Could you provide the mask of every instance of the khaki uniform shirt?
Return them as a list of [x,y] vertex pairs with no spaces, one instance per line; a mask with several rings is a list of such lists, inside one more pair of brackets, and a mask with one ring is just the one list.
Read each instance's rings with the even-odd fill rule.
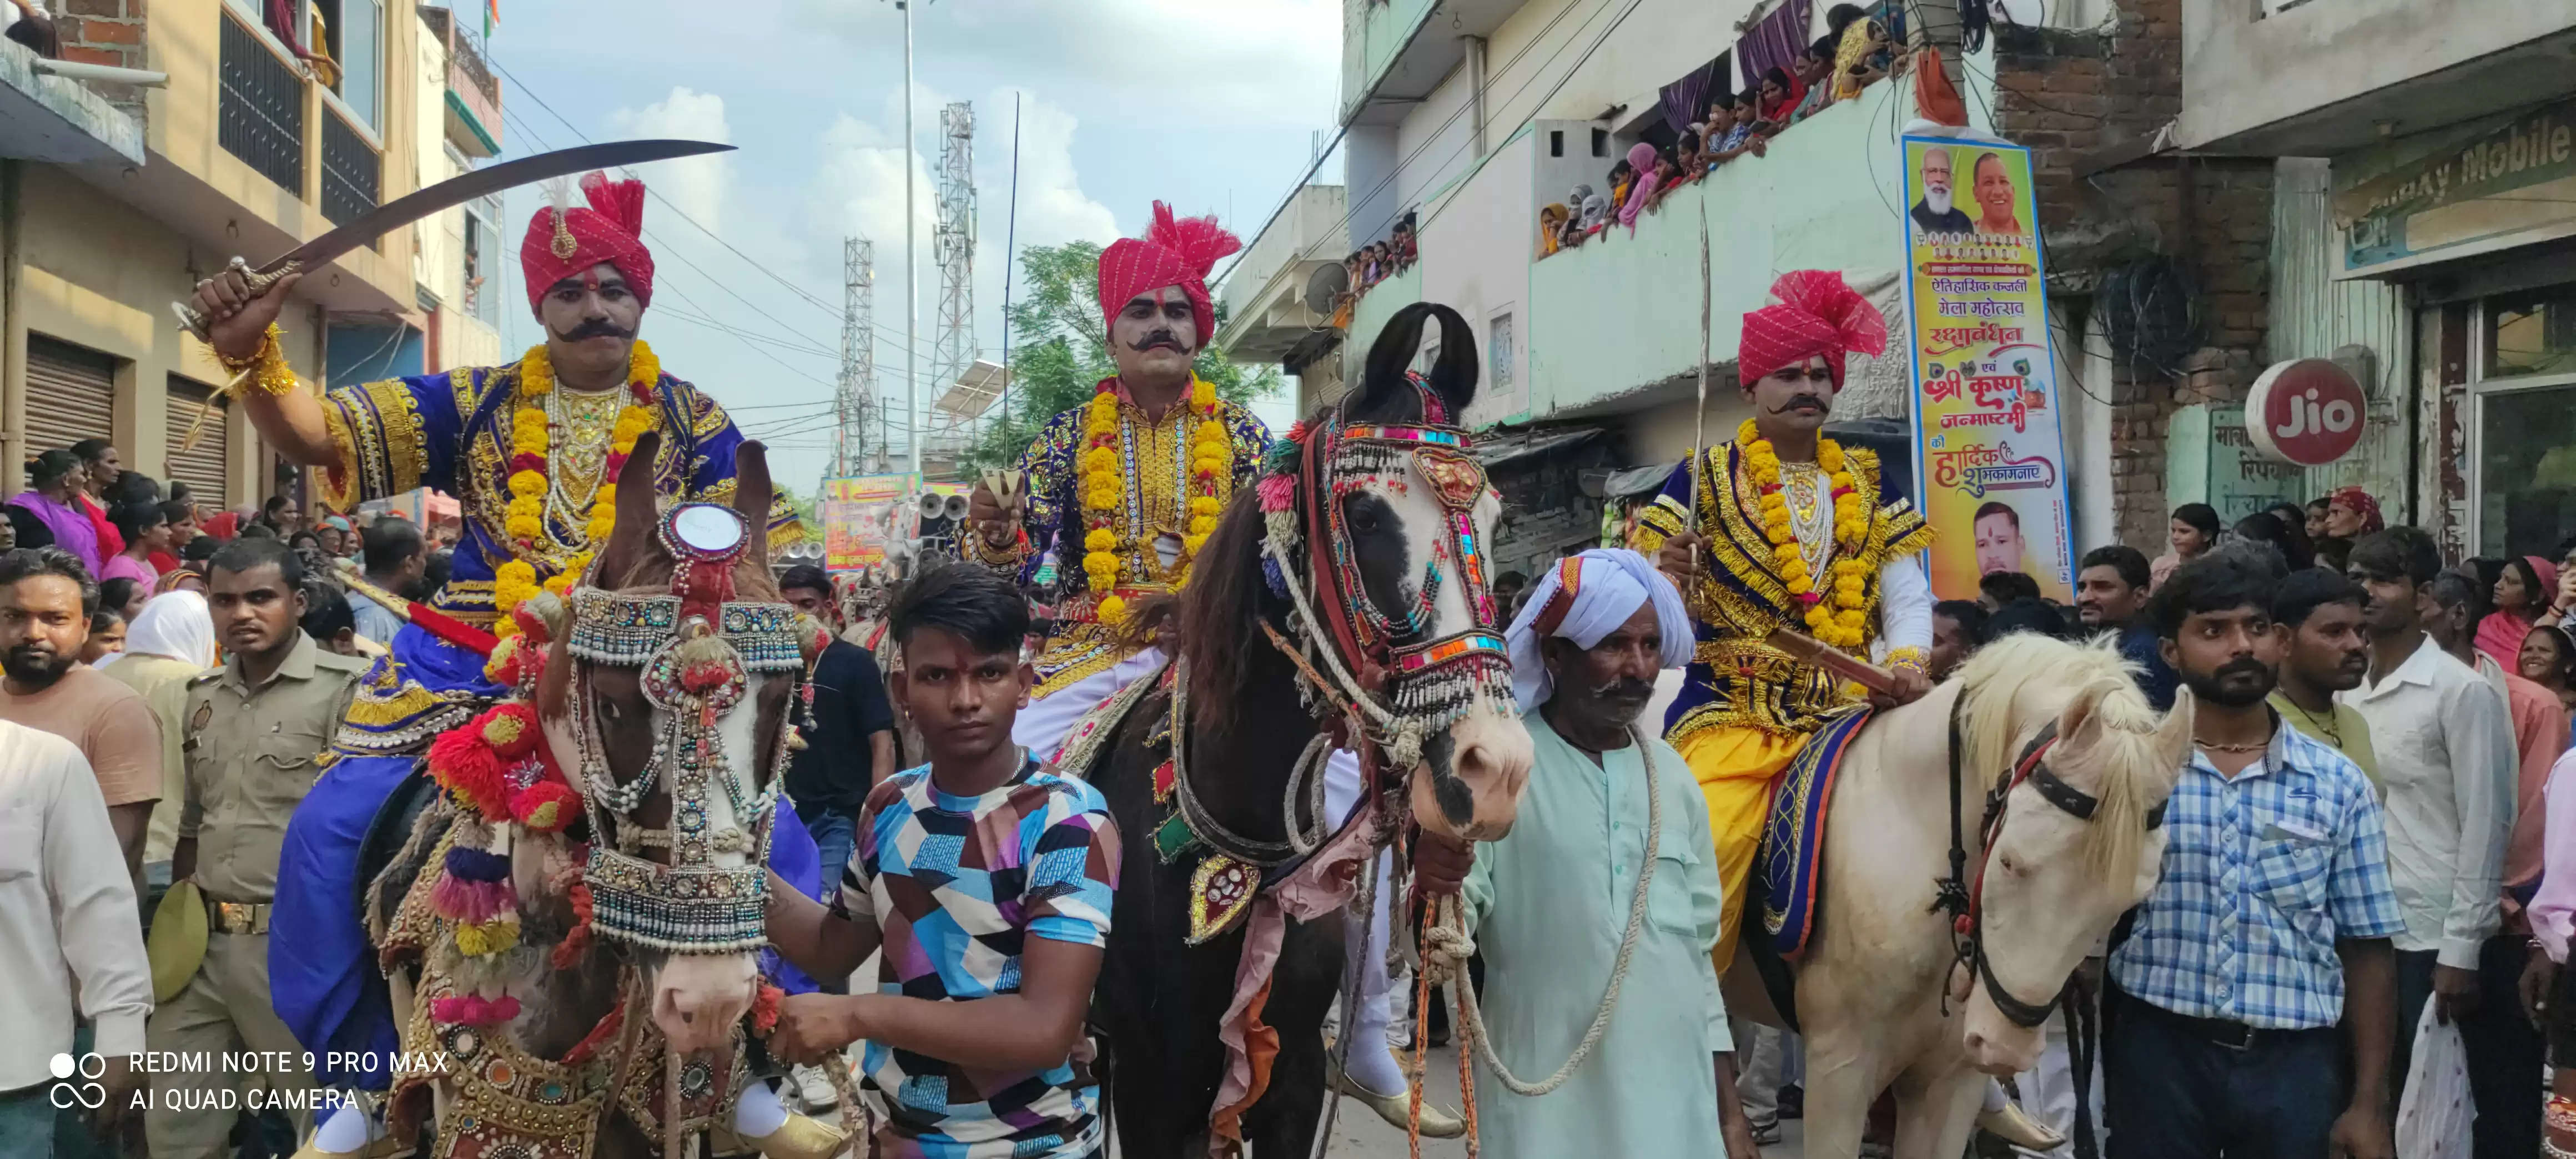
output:
[[285,828],[296,807],[320,774],[316,762],[345,712],[368,662],[327,652],[299,631],[293,649],[265,684],[246,685],[240,655],[231,656],[224,667],[196,677],[188,683],[185,722],[186,795],[179,825],[179,838],[197,840],[194,880],[211,900],[266,903],[273,897]]

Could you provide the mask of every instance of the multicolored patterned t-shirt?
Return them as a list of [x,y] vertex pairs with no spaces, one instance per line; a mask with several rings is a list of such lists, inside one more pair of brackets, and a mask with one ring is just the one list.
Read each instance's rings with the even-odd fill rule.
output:
[[[855,918],[875,921],[882,934],[879,994],[963,1002],[1019,992],[1026,937],[1106,947],[1121,846],[1103,796],[1088,783],[1046,773],[1031,759],[1008,783],[974,798],[939,792],[926,765],[891,777],[871,793],[858,821],[859,841],[842,883],[842,902]],[[926,1159],[1018,1159],[1087,1156],[1102,1145],[1097,1082],[1071,1059],[1040,1071],[1000,1071],[969,1067],[870,1041],[863,1055],[866,1087],[879,1093],[889,1113],[879,1154]]]

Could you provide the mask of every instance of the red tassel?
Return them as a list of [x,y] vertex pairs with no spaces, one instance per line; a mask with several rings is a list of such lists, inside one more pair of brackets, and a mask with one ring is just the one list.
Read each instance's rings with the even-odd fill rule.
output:
[[508,799],[504,766],[483,738],[479,723],[443,734],[431,745],[428,762],[432,775],[448,792],[489,819],[507,816]]

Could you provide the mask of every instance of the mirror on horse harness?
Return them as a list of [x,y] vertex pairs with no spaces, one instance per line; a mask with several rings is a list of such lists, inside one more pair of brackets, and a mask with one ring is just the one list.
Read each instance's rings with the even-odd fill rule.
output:
[[750,528],[742,516],[728,507],[710,503],[689,503],[674,507],[664,524],[675,555],[710,560],[728,557],[741,550],[748,538]]

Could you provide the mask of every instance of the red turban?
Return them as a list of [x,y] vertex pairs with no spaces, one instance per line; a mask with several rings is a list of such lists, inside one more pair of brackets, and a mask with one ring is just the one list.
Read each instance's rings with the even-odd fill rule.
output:
[[579,179],[589,207],[564,208],[560,203],[539,208],[530,221],[522,246],[521,261],[532,312],[555,284],[603,262],[614,265],[642,304],[649,307],[654,269],[653,257],[641,238],[641,219],[646,193],[640,180],[611,181],[595,170]]
[[1159,201],[1154,204],[1154,221],[1143,239],[1120,239],[1101,254],[1097,270],[1098,301],[1106,321],[1113,321],[1126,304],[1139,295],[1174,285],[1182,286],[1193,306],[1200,348],[1212,341],[1214,325],[1212,304],[1206,280],[1218,260],[1243,248],[1239,239],[1220,225],[1214,216],[1177,220],[1169,206]]
[[1739,381],[1748,385],[1780,369],[1816,355],[1825,355],[1837,390],[1843,385],[1846,353],[1855,350],[1874,356],[1885,352],[1888,329],[1883,315],[1857,292],[1848,287],[1839,273],[1804,269],[1785,274],[1774,282],[1771,292],[1777,303],[1745,315],[1739,349]]

